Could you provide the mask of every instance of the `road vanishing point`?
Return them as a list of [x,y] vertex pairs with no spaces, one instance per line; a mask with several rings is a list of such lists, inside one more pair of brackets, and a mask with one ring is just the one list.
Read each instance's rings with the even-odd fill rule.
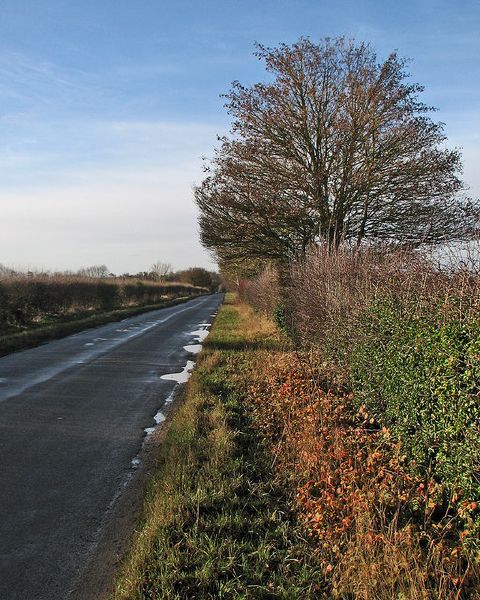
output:
[[5,600],[63,600],[79,577],[101,534],[105,517],[126,485],[145,438],[145,429],[154,425],[154,418],[176,385],[175,379],[161,379],[164,375],[182,372],[197,349],[198,333],[208,327],[223,297],[220,293],[193,299],[183,304],[156,310],[92,329],[0,358],[0,599]]

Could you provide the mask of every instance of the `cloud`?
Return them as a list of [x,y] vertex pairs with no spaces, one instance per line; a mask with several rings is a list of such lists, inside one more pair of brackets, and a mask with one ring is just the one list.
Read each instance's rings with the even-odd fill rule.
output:
[[104,174],[100,184],[93,172],[81,185],[44,187],[29,193],[20,191],[0,193],[2,216],[0,228],[0,254],[3,262],[58,269],[70,268],[75,269],[90,263],[105,263],[116,272],[143,270],[158,258],[172,263],[178,268],[195,264],[212,267],[209,255],[199,246],[195,210],[190,183],[186,180],[184,170],[160,170],[150,172],[129,172]]

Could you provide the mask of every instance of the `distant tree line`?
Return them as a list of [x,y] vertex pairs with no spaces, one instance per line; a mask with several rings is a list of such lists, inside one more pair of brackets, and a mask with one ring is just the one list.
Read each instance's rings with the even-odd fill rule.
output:
[[[124,273],[119,277],[123,279],[131,279],[157,282],[180,283],[208,289],[212,291],[217,291],[222,284],[223,281],[218,272],[208,270],[201,267],[193,267],[177,271],[173,271],[170,264],[165,262],[157,261],[152,266],[150,270],[138,272],[133,274],[129,273]],[[117,276],[110,272],[107,266],[102,264],[83,267],[76,271],[71,271],[67,270],[59,272],[41,271],[32,271],[22,272],[5,266],[0,263],[0,278],[21,277],[63,277],[95,279],[116,278]]]
[[221,286],[223,281],[218,272],[208,270],[201,267],[193,267],[181,270],[173,271],[169,263],[157,262],[152,265],[151,270],[135,273],[137,274],[124,273],[121,277],[144,279],[144,280],[168,282],[176,282],[188,284],[198,287],[203,287],[215,291]]

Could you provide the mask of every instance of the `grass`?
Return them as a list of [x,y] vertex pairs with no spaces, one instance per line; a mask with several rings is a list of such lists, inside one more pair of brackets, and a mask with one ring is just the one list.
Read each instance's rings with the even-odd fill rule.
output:
[[252,317],[251,309],[226,303],[221,309],[186,391],[185,401],[173,419],[160,452],[157,469],[147,494],[144,519],[116,585],[114,600],[152,599],[269,598],[323,598],[323,577],[314,548],[305,538],[293,512],[291,499],[274,478],[272,460],[253,426],[249,405],[245,398],[253,366],[260,355],[282,347],[284,343],[270,321]]
[[86,329],[92,328],[146,312],[183,303],[197,296],[189,296],[167,300],[154,304],[99,312],[85,316],[86,313],[55,318],[50,322],[34,325],[20,332],[0,335],[0,357],[19,350],[36,346],[47,341],[64,337]]

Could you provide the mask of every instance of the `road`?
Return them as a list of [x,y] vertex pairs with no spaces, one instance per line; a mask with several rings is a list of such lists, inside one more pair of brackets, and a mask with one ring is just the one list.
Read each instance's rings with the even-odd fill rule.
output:
[[223,296],[218,294],[191,300],[185,304],[153,311],[93,329],[31,349],[0,358],[0,599],[5,600],[51,600],[64,599],[99,537],[103,519],[128,478],[132,463],[143,443],[145,428],[153,425],[154,417],[176,385],[175,377],[162,379],[163,375],[181,372],[193,356],[184,347],[198,342],[198,330],[206,329]]

